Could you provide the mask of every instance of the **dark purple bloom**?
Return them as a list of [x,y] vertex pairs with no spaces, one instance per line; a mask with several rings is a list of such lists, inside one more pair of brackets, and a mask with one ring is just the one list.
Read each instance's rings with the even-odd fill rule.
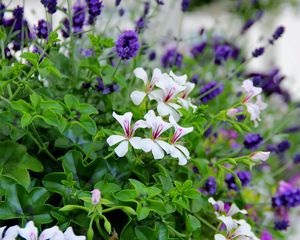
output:
[[88,23],[92,25],[93,24],[94,24],[96,19],[101,13],[103,6],[102,0],[86,0],[86,4],[87,2],[89,16]]
[[57,4],[57,0],[41,0],[41,2],[50,14],[51,14],[55,13],[57,9],[56,8]]
[[216,181],[214,177],[210,176],[205,183],[204,188],[207,192],[211,195],[215,194],[217,189],[217,185]]
[[126,30],[128,31],[125,31],[121,34],[116,42],[116,51],[119,57],[123,60],[128,60],[136,56],[138,51],[140,47],[139,41],[138,40],[138,36],[136,32],[131,30]]
[[174,65],[180,68],[182,63],[183,57],[184,56],[175,49],[177,48],[171,48],[169,49],[165,52],[161,58],[161,62],[164,68],[175,66]]
[[207,44],[204,40],[203,42],[196,45],[192,47],[191,52],[191,53],[193,56],[195,58],[201,54],[204,50]]
[[63,25],[61,29],[62,34],[64,38],[68,38],[70,34],[70,25],[69,20],[70,19],[66,18],[62,21],[62,25]]
[[162,0],[156,0],[157,4],[160,5],[164,5],[164,1]]
[[287,220],[276,220],[274,223],[274,229],[277,230],[281,231],[286,230],[289,226],[289,221]]
[[97,82],[97,85],[95,87],[97,91],[103,91],[105,88],[105,86],[103,82],[102,78],[98,77],[96,78]]
[[255,22],[255,20],[251,18],[247,21],[246,21],[241,30],[241,34],[243,34],[252,27]]
[[181,5],[181,9],[183,12],[187,11],[190,4],[190,0],[182,0]]
[[116,7],[120,5],[121,1],[122,0],[116,0],[115,3],[115,5]]
[[241,182],[242,186],[246,186],[250,183],[251,179],[251,173],[248,171],[239,171],[237,174],[237,175]]
[[151,61],[152,61],[156,59],[156,52],[155,51],[151,51],[148,57],[150,62]]
[[85,82],[83,83],[82,84],[82,88],[87,89],[89,89],[91,87],[91,83]]
[[235,181],[234,175],[232,174],[227,174],[227,177],[226,175],[225,181],[227,185],[228,189],[235,190],[233,191],[237,191],[239,190],[237,185]]
[[6,47],[4,52],[5,54],[5,58],[7,59],[11,59],[12,57],[12,55],[10,49],[7,47]]
[[91,57],[93,54],[93,49],[91,48],[87,49],[81,49],[80,51],[81,55],[87,57]]
[[220,65],[224,62],[225,62],[230,58],[236,59],[239,55],[240,50],[237,48],[230,45],[226,43],[222,44],[218,44],[218,43],[214,45],[215,60],[214,58],[214,60],[215,64]]
[[278,151],[282,153],[283,152],[287,151],[290,147],[290,142],[287,140],[285,140],[281,142],[277,145]]
[[135,24],[136,24],[136,26],[135,31],[139,33],[143,32],[142,31],[145,27],[145,20],[143,16],[141,17],[137,20]]
[[15,21],[19,21],[23,19],[24,9],[23,7],[18,6],[13,10],[13,14]]
[[300,131],[300,126],[292,126],[294,127],[287,128],[282,132],[286,133],[295,133]]
[[6,8],[4,4],[0,3],[0,25],[4,24],[3,23],[4,18],[4,14],[5,8]]
[[37,29],[37,33],[36,33],[38,38],[40,38],[47,39],[48,35],[48,24],[45,20],[41,19],[43,20],[39,20],[38,23]]
[[263,140],[263,139],[260,134],[253,133],[249,133],[245,135],[244,142],[243,141],[245,148],[253,150],[255,150],[262,144]]
[[272,36],[273,38],[273,40],[275,40],[279,39],[282,35],[284,33],[285,29],[283,26],[279,26],[275,31]]
[[285,189],[287,190],[278,193],[274,196],[272,198],[272,207],[275,208],[279,208],[284,207],[291,208],[296,207],[300,205],[300,189],[295,188],[291,188],[289,189]]
[[85,9],[86,9],[84,5],[74,5],[73,8],[73,15],[72,19],[73,25],[73,30],[75,34],[82,32],[84,23],[85,21]]
[[191,82],[195,83],[196,85],[198,82],[199,78],[199,74],[194,74],[191,78]]
[[203,134],[203,136],[207,138],[211,135],[213,127],[211,126],[213,125],[209,126],[209,127]]
[[296,154],[295,155],[293,159],[293,162],[296,164],[300,163],[300,153],[298,153]]
[[222,93],[224,88],[224,84],[216,82],[217,81],[212,81],[203,86],[200,90],[200,99],[202,103],[206,103],[211,100],[215,98],[217,96]]
[[119,11],[119,16],[123,17],[122,16],[124,15],[125,11],[123,8],[120,8]]
[[198,174],[199,173],[199,169],[195,166],[193,168],[193,172]]
[[252,56],[256,58],[264,54],[264,47],[260,47],[256,49],[252,52]]
[[150,2],[145,2],[144,5],[144,16],[148,15],[150,8]]

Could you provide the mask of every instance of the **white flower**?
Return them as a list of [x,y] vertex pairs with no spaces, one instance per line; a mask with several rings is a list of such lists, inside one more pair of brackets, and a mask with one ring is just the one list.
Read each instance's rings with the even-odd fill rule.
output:
[[254,97],[258,95],[262,92],[262,88],[253,86],[253,82],[252,81],[248,79],[248,80],[243,81],[242,88],[245,90],[246,94],[245,99],[244,97],[243,103],[247,103],[248,102]]
[[190,159],[190,155],[188,150],[183,146],[177,143],[180,138],[189,133],[193,131],[193,127],[185,128],[182,127],[178,125],[175,121],[171,115],[170,118],[170,122],[175,129],[175,131],[172,138],[171,137],[170,151],[170,155],[175,158],[178,158],[179,160],[179,165],[184,165],[186,164],[188,159]]
[[177,76],[173,71],[170,71],[169,74],[169,76],[171,76],[175,82],[179,84],[180,85],[186,85],[187,77],[187,75],[186,74],[181,76]]
[[86,240],[86,237],[84,236],[76,236],[73,231],[72,227],[68,227],[66,231],[64,233],[65,240]]
[[134,71],[135,76],[140,79],[144,82],[144,87],[145,87],[144,91],[140,91],[136,90],[132,92],[130,96],[132,100],[135,105],[140,105],[143,100],[145,97],[147,95],[152,91],[156,83],[161,79],[162,79],[162,74],[160,69],[156,68],[154,69],[152,77],[149,83],[148,77],[146,72],[143,68],[139,67],[140,68],[136,68]]
[[109,137],[108,136],[107,143],[108,143],[110,147],[118,143],[120,144],[114,150],[116,154],[120,157],[121,157],[125,156],[128,151],[128,144],[129,142],[132,146],[132,147],[136,149],[140,149],[139,143],[141,139],[140,137],[133,137],[136,130],[137,129],[146,127],[146,125],[142,124],[145,122],[141,120],[137,121],[131,129],[131,123],[132,115],[134,115],[130,112],[128,112],[123,115],[119,115],[114,112],[113,113],[113,117],[119,122],[123,129],[125,134],[124,135],[126,136],[117,135],[113,135]]
[[247,211],[243,209],[241,211],[233,202],[231,205],[228,211],[227,209],[226,211],[224,202],[220,201],[215,201],[214,198],[210,197],[208,200],[208,202],[212,204],[215,207],[216,211],[215,213],[217,217],[221,215],[218,213],[224,214],[228,216],[232,216],[238,213],[246,214],[247,212]]
[[170,124],[162,120],[161,116],[156,116],[153,110],[150,110],[144,117],[146,121],[144,122],[146,123],[148,127],[152,129],[151,136],[151,138],[142,139],[140,143],[142,150],[146,152],[152,152],[154,159],[162,159],[164,156],[164,151],[169,152],[169,144],[159,139],[162,133],[170,128],[171,126]]
[[56,226],[53,226],[53,227],[46,229],[40,234],[39,240],[61,240],[65,239],[63,232],[59,230],[60,229]]
[[0,228],[0,239],[3,240],[15,240],[19,233],[19,228],[20,230],[19,226],[15,225],[16,226],[9,227],[6,231],[4,236],[2,239],[3,233],[6,227],[5,226]]
[[100,201],[101,197],[101,193],[99,189],[95,189],[91,191],[92,195],[92,203],[93,205],[97,205]]
[[235,108],[230,108],[232,109],[227,110],[227,116],[232,118],[236,116],[238,114],[239,110]]
[[37,229],[32,221],[28,222],[25,226],[25,228],[19,229],[19,235],[27,240],[37,240],[38,238],[38,229]]
[[250,115],[250,119],[254,122],[256,128],[258,125],[258,121],[261,121],[260,116],[261,111],[265,109],[268,106],[262,100],[260,95],[256,97],[258,98],[257,99],[255,103],[249,102],[246,103],[247,111],[248,111]]
[[215,236],[215,240],[234,240],[232,239],[241,240],[259,240],[252,231],[251,226],[244,220],[236,220],[231,218],[233,217],[229,216],[219,216],[218,219],[222,221],[225,224],[226,228],[226,237],[220,234],[216,234]]
[[182,92],[186,87],[179,84],[172,79],[169,75],[165,74],[164,73],[163,78],[163,79],[157,82],[156,86],[160,88],[160,89],[152,91],[149,95],[150,100],[154,100],[158,101],[157,110],[160,116],[166,116],[171,115],[177,122],[180,118],[180,115],[177,110],[182,107],[176,103],[178,93]]
[[261,161],[265,161],[269,158],[270,152],[266,152],[260,151],[255,153],[251,155],[250,154],[250,158],[255,161],[257,160]]

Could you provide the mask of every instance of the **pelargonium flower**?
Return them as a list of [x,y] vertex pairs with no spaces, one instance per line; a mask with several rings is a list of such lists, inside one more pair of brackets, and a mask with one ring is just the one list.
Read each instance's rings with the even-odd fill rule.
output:
[[38,21],[37,32],[37,37],[45,39],[47,39],[48,35],[48,23],[44,20],[43,19]]
[[100,201],[101,199],[101,191],[99,189],[95,189],[91,191],[92,195],[92,196],[91,200],[93,205],[97,205]]
[[255,240],[259,240],[252,231],[251,226],[244,220],[236,220],[234,219],[230,216],[219,216],[218,219],[222,221],[226,227],[226,234],[225,236],[221,234],[217,234],[214,236],[215,240],[228,240],[228,239],[232,240],[237,239],[235,240],[244,239]]
[[172,157],[177,158],[178,158],[179,162],[179,165],[184,165],[186,164],[188,159],[190,159],[190,155],[188,149],[186,148],[182,145],[178,144],[179,139],[186,135],[187,134],[193,131],[193,127],[185,128],[182,127],[178,125],[172,116],[170,116],[169,120],[171,121],[170,122],[175,129],[175,131],[171,139],[170,144],[170,148],[169,152]]
[[165,68],[169,67],[176,66],[179,68],[180,68],[182,63],[183,57],[183,55],[182,54],[178,52],[176,48],[170,48],[169,50],[168,48],[161,58],[161,62],[163,67]]
[[151,93],[153,89],[157,82],[161,80],[163,77],[161,70],[157,68],[154,69],[153,72],[151,80],[149,81],[146,71],[143,68],[139,67],[134,70],[134,74],[137,78],[142,80],[144,83],[144,91],[140,91],[136,90],[132,92],[130,96],[132,98],[131,99],[135,105],[140,105],[145,97],[146,96],[150,93]]
[[238,213],[247,214],[247,211],[244,209],[240,210],[236,205],[237,204],[232,203],[230,206],[222,201],[221,200],[215,201],[214,198],[210,197],[208,200],[208,202],[212,204],[214,207],[216,211],[215,212],[216,216],[224,215],[229,216],[233,216]]
[[125,156],[128,151],[128,148],[129,142],[134,149],[141,149],[140,144],[141,138],[139,137],[134,137],[134,135],[135,131],[139,128],[143,128],[147,127],[143,120],[140,120],[135,123],[131,129],[131,120],[133,115],[131,112],[127,112],[123,115],[119,115],[114,112],[113,113],[113,117],[119,122],[122,127],[124,131],[124,136],[120,135],[112,135],[107,138],[107,143],[111,146],[115,145],[119,143],[119,144],[114,150],[116,154],[120,157],[121,157]]
[[136,32],[131,30],[126,30],[128,31],[125,31],[119,36],[117,41],[116,42],[116,51],[119,57],[123,60],[128,60],[136,56],[138,51],[140,47],[140,45],[138,41],[138,36]]
[[[8,228],[6,229],[6,228],[6,226],[0,228],[0,235],[1,239],[6,240],[11,240],[16,239],[19,233],[18,233],[20,228],[18,227],[20,226],[14,225],[16,226],[12,226]],[[5,232],[4,236],[3,237],[3,233],[5,229],[7,230]]]
[[50,14],[52,14],[56,12],[57,10],[56,8],[57,4],[57,0],[41,0],[41,2]]
[[149,96],[150,100],[154,100],[157,101],[158,105],[157,106],[157,110],[160,116],[166,116],[171,115],[177,121],[179,120],[180,116],[180,115],[177,110],[182,107],[176,103],[177,99],[177,95],[184,90],[185,90],[186,87],[179,84],[172,79],[169,75],[165,74],[164,73],[162,81],[157,81],[156,86],[160,88],[160,89],[152,91],[150,95]]
[[152,130],[151,133],[151,138],[146,138],[141,140],[140,144],[143,151],[148,152],[152,152],[154,159],[162,159],[164,156],[164,151],[168,153],[169,153],[169,144],[161,140],[160,139],[161,134],[170,128],[172,125],[162,120],[161,116],[156,116],[153,110],[150,110],[144,117],[146,121],[145,121],[144,125],[145,124]]
[[[265,109],[268,106],[262,100],[261,96],[259,95],[262,91],[262,89],[254,86],[252,81],[250,80],[244,80],[243,83],[242,87],[246,93],[246,95],[244,99],[243,100],[243,104],[245,104],[248,112],[249,112],[251,121],[254,121],[255,126],[259,125],[258,124],[258,121],[260,121],[260,115],[261,111]],[[255,103],[251,101],[255,97],[256,97],[256,101]]]
[[266,152],[260,151],[258,152],[256,152],[250,155],[250,158],[254,161],[265,161],[269,158],[270,152]]
[[86,0],[86,1],[88,8],[89,17],[88,22],[90,25],[94,24],[97,17],[98,16],[100,15],[103,7],[103,3],[102,0]]

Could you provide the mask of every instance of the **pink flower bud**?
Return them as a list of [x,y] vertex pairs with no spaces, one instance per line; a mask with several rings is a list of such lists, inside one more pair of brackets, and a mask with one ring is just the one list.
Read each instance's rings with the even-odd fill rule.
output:
[[269,158],[270,152],[266,152],[260,151],[255,153],[254,153],[250,155],[250,158],[253,160],[265,161]]
[[238,109],[234,108],[232,108],[227,111],[227,116],[230,117],[235,117],[238,112],[239,112]]
[[92,203],[93,205],[97,205],[100,201],[101,197],[101,191],[99,189],[95,189],[91,191],[92,195]]

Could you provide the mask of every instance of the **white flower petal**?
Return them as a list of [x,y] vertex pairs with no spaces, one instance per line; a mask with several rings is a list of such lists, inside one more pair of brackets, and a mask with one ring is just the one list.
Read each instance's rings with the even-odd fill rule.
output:
[[258,152],[257,152],[250,156],[252,160],[266,161],[269,157],[270,153],[271,152],[266,152],[260,151]]
[[160,116],[166,116],[170,114],[170,107],[166,104],[163,102],[159,102],[157,106],[157,110]]
[[148,96],[150,100],[154,100],[158,102],[159,102],[163,101],[164,93],[161,89],[156,89],[158,90],[152,90],[154,91],[150,92]]
[[73,231],[72,227],[68,227],[66,231],[64,232],[65,240],[86,240],[86,237],[84,236],[76,236]]
[[232,203],[230,208],[227,214],[228,216],[232,216],[236,214],[237,213],[247,214],[247,211],[244,209],[240,210],[236,205],[237,204]]
[[185,156],[187,159],[190,159],[190,154],[188,150],[188,149],[181,145],[177,144],[174,146],[179,149]]
[[175,82],[181,85],[185,85],[187,80],[187,76],[186,74],[181,76],[179,76],[175,75],[173,71],[170,71],[169,74],[174,80]]
[[118,115],[117,113],[113,112],[113,114],[112,114],[115,119],[119,122],[123,129],[125,133],[127,132],[128,128],[130,128],[131,121],[133,114],[130,112],[126,112],[126,113],[122,115]]
[[139,91],[135,90],[137,91],[133,91],[130,96],[131,98],[131,99],[135,105],[140,105],[145,97],[146,95],[146,93],[142,91]]
[[156,140],[156,143],[160,145],[160,146],[166,153],[170,153],[170,144],[161,140]]
[[156,83],[163,79],[163,75],[160,69],[156,68],[153,71],[152,80],[151,78],[150,87],[150,91],[156,84]]
[[35,226],[33,222],[34,221],[32,221],[28,222],[25,226],[25,228],[23,228],[19,229],[19,235],[25,239],[28,240],[37,239],[38,237],[38,230]]
[[[54,239],[56,235],[60,235],[61,232],[61,235],[62,233],[57,226],[53,226],[53,227],[43,230],[41,234],[40,235],[39,240],[41,240]],[[63,238],[64,240],[64,236],[62,235],[63,236],[62,240]]]
[[139,137],[133,137],[129,139],[129,141],[133,148],[137,149],[141,149],[141,138]]
[[216,234],[214,237],[215,240],[226,240],[228,239],[224,236],[220,234]]
[[135,69],[134,72],[133,72],[136,77],[142,80],[143,80],[144,84],[147,85],[148,83],[148,77],[146,72],[143,68],[139,67]]
[[128,141],[126,140],[122,142],[114,149],[116,150],[114,150],[116,154],[120,157],[121,157],[125,156],[128,151]]
[[227,216],[221,215],[223,216],[219,216],[218,219],[220,220],[226,225],[227,233],[231,232],[231,231],[237,227],[237,224],[234,219],[233,220],[231,216]]
[[111,146],[112,146],[126,139],[124,136],[118,135],[112,135],[108,137],[107,140],[106,140],[110,147]]
[[[19,234],[20,227],[16,225],[11,227],[10,227],[6,230],[5,235],[3,239],[4,240],[8,240],[15,239]],[[2,230],[0,230],[0,237],[1,237],[5,228],[4,226],[4,229],[2,228],[1,228]]]
[[153,144],[154,146],[154,141],[152,139],[146,138],[147,139],[142,139],[140,143],[140,145],[141,149],[145,152],[150,152],[152,149]]
[[250,80],[247,80],[243,81],[242,87],[246,93],[247,94],[244,100],[244,104],[245,103],[249,102],[252,98],[258,95],[262,92],[262,88],[253,86],[253,82]]
[[164,157],[164,153],[163,149],[158,145],[160,144],[154,143],[152,146],[152,152],[154,159],[162,159]]

